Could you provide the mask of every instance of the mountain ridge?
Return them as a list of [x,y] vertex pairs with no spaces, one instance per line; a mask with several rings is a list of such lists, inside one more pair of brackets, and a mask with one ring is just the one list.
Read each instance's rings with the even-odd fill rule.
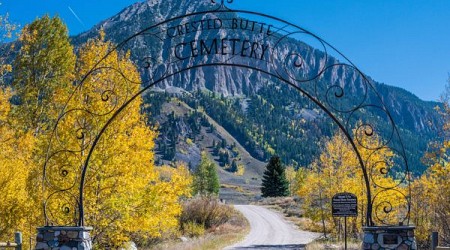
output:
[[[128,37],[136,33],[139,29],[143,29],[165,19],[197,11],[203,11],[211,7],[211,1],[204,0],[186,1],[188,0],[177,1],[171,0],[167,1],[155,0],[151,0],[136,3],[124,9],[116,15],[103,21],[96,25],[90,30],[71,38],[75,44],[81,44],[89,38],[96,36],[101,28],[105,31],[107,38],[117,43],[121,42],[120,38],[124,37],[123,33],[127,33]],[[245,87],[252,88],[249,83],[243,84],[224,83],[216,78],[212,77],[211,81],[220,82],[210,86],[203,78],[209,78],[204,72],[196,72],[193,78],[182,79],[186,82],[197,82],[197,86],[188,83],[183,86],[178,85],[177,87],[181,87],[188,90],[195,90],[200,88],[204,88],[222,93],[227,96],[246,94]],[[404,89],[374,81],[373,84],[377,90],[386,89],[387,85],[390,93],[395,92],[395,95],[399,95],[412,94],[408,98],[409,101],[436,106],[440,104],[432,101],[423,101],[412,93]],[[222,74],[227,81],[237,78],[242,81],[244,77],[237,77],[226,72]],[[416,126],[422,130],[426,130],[430,128],[420,124],[425,124],[425,121],[416,121]],[[310,47],[306,50],[312,50],[311,54],[323,53],[315,48]],[[133,30],[129,30],[128,23],[133,23]],[[154,14],[153,20],[149,21],[148,17],[152,14]],[[177,8],[173,8],[174,2],[178,2]],[[118,23],[125,28],[116,27]],[[173,80],[172,84],[176,85],[177,80]],[[332,76],[336,79],[344,76]],[[431,118],[426,120],[437,120]],[[436,131],[436,128],[431,129]],[[332,58],[331,60],[337,60]]]
[[[415,172],[421,172],[425,168],[420,162],[421,158],[427,147],[427,142],[436,136],[441,120],[434,111],[434,107],[440,104],[436,102],[423,101],[412,93],[404,89],[377,82],[367,77],[392,115],[403,136],[407,139],[406,146],[413,147],[408,143],[418,133],[424,136],[422,140],[413,144],[419,144],[418,149],[406,149],[411,157],[412,167]],[[126,8],[114,16],[101,22],[88,31],[73,38],[74,44],[79,44],[96,35],[100,29],[104,30],[108,39],[118,43],[145,28],[170,18],[195,12],[199,12],[215,8],[209,0],[180,1],[170,0],[166,1],[155,0],[136,3]],[[171,86],[178,87],[191,92],[206,89],[230,98],[237,97],[244,97],[257,94],[263,88],[263,82],[267,81],[261,74],[238,69],[222,68],[211,70],[200,68],[194,72],[176,77],[157,86],[164,88]],[[325,73],[325,77],[332,83],[342,86],[346,85],[351,87],[345,90],[357,97],[364,94],[364,82],[352,71],[339,68]],[[312,67],[322,64],[325,57],[325,53],[318,48],[314,48],[297,39],[289,38],[281,50],[299,51]],[[156,50],[164,51],[163,48],[172,46],[170,41],[160,41],[144,38],[135,40],[131,46],[125,48],[136,54],[135,60],[146,53],[147,46],[156,47]],[[260,151],[270,151],[274,147],[280,149],[281,145],[270,146],[264,146],[270,149],[249,149],[258,160],[266,160],[267,156],[257,157],[268,154]],[[217,35],[215,31],[209,32],[195,32],[191,35],[196,38],[204,35],[205,37]],[[251,140],[250,136],[242,136],[242,130],[239,136],[235,134],[243,144],[245,140]],[[329,56],[328,60],[338,63],[338,59]],[[308,68],[309,75],[319,69]],[[182,41],[189,40],[187,36]],[[328,136],[332,134],[319,133]],[[220,31],[222,36],[225,31]],[[160,56],[164,57],[161,51]]]
[[[273,89],[271,80],[263,77],[260,73],[247,71],[240,68],[220,67],[213,70],[203,68],[184,74],[180,74],[157,86],[163,89],[170,87],[177,87],[192,93],[207,90],[217,93],[220,97],[196,94],[198,103],[189,103],[195,108],[201,107],[213,117],[218,107],[234,113],[222,113],[229,119],[220,121],[220,117],[214,117],[224,127],[258,160],[265,161],[271,153],[284,155],[284,160],[299,167],[311,162],[311,158],[300,154],[319,154],[318,147],[310,151],[303,146],[297,148],[297,153],[280,152],[299,143],[306,143],[319,135],[326,138],[332,135],[331,128],[315,128],[301,124],[295,127],[304,129],[304,133],[299,133],[286,126],[289,121],[300,122],[305,119],[313,123],[328,123],[311,103],[300,99],[305,97],[299,94],[287,93],[285,89]],[[428,141],[435,138],[442,121],[433,109],[440,103],[422,100],[407,90],[374,81],[369,78],[372,85],[379,94],[381,99],[390,111],[404,139],[414,172],[421,173],[425,167],[419,161],[427,147]],[[147,27],[176,16],[217,8],[221,4],[211,7],[211,0],[150,0],[133,4],[115,15],[100,22],[89,30],[71,38],[73,44],[78,47],[89,39],[97,36],[100,30],[104,30],[106,39],[118,44]],[[153,38],[139,37],[121,49],[130,52],[137,65],[142,65],[140,60],[150,49],[162,58],[167,56],[164,48],[171,48],[171,41],[162,41]],[[339,86],[347,86],[346,92],[357,97],[364,94],[363,80],[352,70],[337,68],[323,74],[326,81]],[[305,72],[313,75],[323,63],[325,54],[318,48],[314,48],[299,40],[291,38],[282,44],[278,50],[298,51],[311,66]],[[180,39],[187,39],[201,35],[205,37],[218,35],[219,31],[207,31],[202,34],[198,32]],[[259,113],[248,113],[253,109],[257,109],[261,112],[272,112],[277,109],[281,117],[267,115],[259,117]],[[377,113],[370,113],[371,119],[378,122]],[[339,62],[337,58],[329,57],[330,62]],[[273,96],[289,99],[281,101],[273,98]],[[141,74],[145,77],[146,71],[140,66]],[[296,141],[293,135],[306,138]],[[276,129],[281,131],[269,132],[269,128]],[[187,138],[175,138],[179,141]],[[242,31],[244,37],[249,35]],[[268,102],[268,107],[263,107]],[[213,105],[219,105],[214,109]],[[269,106],[275,106],[274,110]],[[245,129],[239,127],[244,125]],[[254,106],[258,104],[262,107]]]

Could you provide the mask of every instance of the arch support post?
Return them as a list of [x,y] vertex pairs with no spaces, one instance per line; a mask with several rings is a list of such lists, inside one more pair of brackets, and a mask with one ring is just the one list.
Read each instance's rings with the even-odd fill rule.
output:
[[38,228],[38,232],[36,240],[35,250],[67,249],[88,250],[92,250],[92,240],[90,236],[90,232],[92,231],[92,227],[69,227],[49,226]]
[[414,232],[415,226],[385,226],[379,227],[373,226],[371,227],[363,227],[364,235],[362,247],[363,250],[380,249],[390,249],[413,250],[418,250],[415,239]]

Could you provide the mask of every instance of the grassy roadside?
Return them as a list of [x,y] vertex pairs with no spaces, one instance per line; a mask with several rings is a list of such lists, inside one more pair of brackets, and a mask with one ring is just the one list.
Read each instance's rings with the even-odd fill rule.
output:
[[215,250],[222,249],[227,246],[232,245],[238,242],[243,239],[248,234],[249,228],[240,228],[238,229],[232,229],[231,231],[219,233],[209,233],[203,236],[196,238],[189,239],[185,242],[168,242],[160,244],[150,249],[163,250],[163,249],[182,250]]
[[209,250],[222,249],[225,247],[243,240],[250,230],[249,224],[245,217],[238,211],[233,208],[233,213],[231,219],[227,222],[221,225],[206,231],[204,235],[196,237],[179,237],[181,239],[165,241],[146,249],[159,250],[167,249],[180,250]]
[[234,244],[245,238],[248,233],[249,229],[244,227],[245,228],[234,229],[231,231],[219,233],[209,233],[203,236],[196,238],[192,238],[185,242],[177,241],[172,241],[159,244],[156,246],[148,249],[157,250],[169,249],[174,250],[215,250],[222,249],[227,246]]
[[[344,244],[343,242],[339,242],[337,243],[316,241],[311,243],[306,246],[306,250],[336,250],[345,249]],[[361,244],[359,243],[348,242],[347,247],[348,250],[357,250],[361,249]]]

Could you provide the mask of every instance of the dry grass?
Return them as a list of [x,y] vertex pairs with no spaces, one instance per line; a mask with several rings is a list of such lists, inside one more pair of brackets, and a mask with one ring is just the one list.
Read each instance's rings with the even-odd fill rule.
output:
[[[237,191],[239,193],[245,193],[244,189],[241,186],[228,184],[221,184],[220,188],[224,188],[233,189]],[[248,194],[249,194],[249,192],[245,192]]]
[[287,217],[299,217],[297,218],[303,217],[303,212],[301,208],[300,210],[300,201],[298,198],[290,197],[271,197],[269,198],[265,198],[259,201],[258,200],[258,205],[262,205],[281,212]]
[[299,198],[293,197],[277,197],[275,198],[265,198],[261,200],[256,204],[258,204],[279,212],[283,213],[286,219],[292,222],[297,225],[300,229],[315,232],[322,232],[322,228],[318,225],[314,224],[310,219],[303,217],[304,212],[301,208],[301,202]]
[[[196,198],[184,204],[184,211],[182,217],[180,218],[181,222],[187,225],[197,223],[203,227],[205,231],[204,235],[197,235],[186,228],[182,229],[185,236],[184,241],[178,240],[171,240],[160,243],[146,249],[163,249],[198,250],[203,249],[207,250],[220,249],[237,242],[241,240],[248,234],[249,228],[249,223],[241,213],[230,206],[219,203],[215,200],[200,198]],[[186,237],[190,235],[192,237]]]
[[[306,246],[306,250],[341,250],[345,249],[344,246],[344,242],[335,243],[319,242],[315,242],[311,243]],[[349,242],[347,246],[348,246],[347,250],[357,250],[361,249],[361,245],[362,244],[358,243]]]
[[257,204],[280,212],[284,215],[286,219],[292,222],[296,225],[301,229],[307,231],[321,233],[323,232],[323,224],[314,222],[311,219],[304,217],[304,212],[301,208],[301,199],[297,197],[271,197],[269,198],[265,198],[260,200]]
[[167,241],[146,249],[159,250],[167,250],[165,249],[174,250],[212,250],[221,249],[225,247],[233,244],[240,241],[248,234],[249,228],[248,222],[245,221],[244,225],[240,226],[232,225],[228,223],[216,228],[215,231],[210,232],[201,237],[193,238],[187,238],[187,242],[182,242],[181,240],[175,241]]
[[231,225],[227,223],[218,228],[217,228],[215,232],[208,233],[202,237],[187,239],[189,240],[185,242],[177,241],[165,242],[157,245],[147,249],[162,250],[167,250],[165,249],[174,250],[211,250],[222,249],[227,246],[231,245],[243,239],[247,234],[249,229],[248,225],[241,227]]
[[212,197],[202,197],[200,196],[187,201],[183,203],[183,211],[180,218],[180,223],[182,231],[185,224],[190,223],[195,223],[203,226],[207,230],[214,229],[230,221],[235,213],[235,211],[233,207],[220,203],[216,198]]

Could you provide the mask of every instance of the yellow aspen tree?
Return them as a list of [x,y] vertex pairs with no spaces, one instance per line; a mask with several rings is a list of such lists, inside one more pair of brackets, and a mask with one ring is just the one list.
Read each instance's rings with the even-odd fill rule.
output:
[[[364,223],[365,213],[365,206],[367,205],[366,188],[363,178],[363,174],[358,161],[356,154],[345,136],[340,133],[336,133],[325,145],[324,150],[317,159],[306,172],[306,176],[304,182],[308,184],[300,186],[297,192],[300,197],[304,198],[304,207],[307,216],[317,223],[322,222],[327,232],[338,233],[341,226],[339,219],[332,217],[331,210],[331,199],[336,193],[347,192],[355,194],[358,198],[359,213],[357,218],[348,220],[352,231],[350,232],[356,235],[361,229]],[[377,185],[385,187],[393,187],[397,185],[393,178],[385,174],[378,174],[383,168],[387,168],[389,164],[392,164],[391,159],[394,155],[392,151],[387,148],[382,147],[375,151],[369,149],[376,148],[381,144],[381,140],[375,135],[371,136],[361,136],[361,144],[367,147],[357,146],[362,158],[366,161],[367,171],[372,171],[371,179],[372,183],[377,184],[372,187],[372,193],[378,194],[377,200],[388,201],[395,208],[400,207],[407,200],[402,200],[398,194],[391,195],[392,193],[384,194],[381,189],[377,188]],[[383,217],[386,222],[395,223],[397,217],[393,215],[378,214],[381,216],[389,216],[389,218]],[[377,209],[384,208],[384,206],[377,206]]]
[[[418,244],[424,247],[427,246],[430,233],[434,231],[439,232],[441,245],[450,245],[450,181],[450,166],[448,154],[450,147],[450,143],[446,137],[444,141],[434,146],[436,147],[434,152],[428,152],[425,157],[426,161],[430,166],[423,175],[415,179],[412,185],[412,204],[411,215],[413,223],[417,226],[416,233]],[[448,119],[444,127],[444,131],[448,132]],[[446,106],[445,112],[450,112]]]
[[[20,136],[24,136],[33,141],[33,147],[27,151],[31,160],[27,166],[28,174],[26,182],[30,207],[27,215],[29,227],[33,229],[33,235],[36,227],[44,225],[44,217],[42,211],[42,200],[44,196],[42,192],[43,176],[43,169],[50,133],[70,91],[74,77],[75,57],[72,46],[69,41],[68,30],[61,20],[57,17],[45,16],[37,19],[23,28],[19,37],[20,49],[13,63],[13,76],[12,87],[15,105],[12,106],[9,119],[13,121],[15,132]],[[34,138],[29,137],[30,132]]]
[[428,247],[430,233],[434,231],[439,232],[441,245],[446,245],[450,246],[450,159],[450,91],[450,84],[447,84],[441,98],[442,107],[435,107],[443,121],[442,127],[440,131],[442,137],[440,141],[434,141],[429,144],[429,149],[423,159],[428,168],[420,177],[416,178],[412,184],[412,200],[411,217],[412,221],[416,226],[416,236],[419,246]]
[[0,209],[0,241],[13,240],[15,231],[22,231],[25,239],[30,237],[35,232],[29,232],[29,213],[30,209],[34,204],[29,201],[27,193],[27,180],[29,169],[29,165],[34,164],[30,161],[34,139],[29,133],[20,136],[14,131],[11,119],[9,117],[11,109],[9,99],[11,95],[9,90],[0,88],[0,142],[2,146],[0,152],[0,192],[1,196]]
[[[85,187],[85,224],[94,226],[93,236],[94,242],[100,248],[116,248],[133,239],[133,235],[139,234],[143,238],[158,237],[166,233],[172,232],[178,228],[177,218],[181,213],[179,198],[190,194],[190,188],[191,181],[186,168],[181,167],[177,170],[161,169],[163,176],[154,165],[154,140],[157,134],[146,125],[144,115],[139,112],[142,102],[141,97],[136,97],[115,119],[108,127],[98,143],[89,163]],[[86,140],[89,141],[89,132],[98,131],[111,117],[110,113],[140,90],[140,76],[136,68],[131,61],[129,53],[121,54],[114,50],[96,66],[96,70],[85,79],[73,102],[69,103],[69,110],[89,110],[89,112],[75,112],[73,117],[68,117],[66,121],[62,123],[62,127],[67,126],[67,141],[75,145],[75,141],[70,142],[71,125],[85,130]],[[103,35],[98,39],[90,40],[80,49],[77,65],[77,76],[80,81],[113,47],[112,43],[103,41]],[[82,142],[78,142],[80,149],[78,158],[85,161],[86,151]]]
[[47,15],[39,19],[24,27],[20,35],[19,40],[21,46],[19,52],[14,61],[14,79],[12,83],[14,93],[19,104],[14,107],[13,111],[15,118],[20,121],[21,129],[26,131],[31,130],[36,136],[44,133],[50,129],[54,123],[64,103],[68,96],[68,91],[72,85],[75,62],[75,55],[73,51],[73,47],[70,43],[66,26],[58,17],[51,18]]
[[431,232],[436,229],[437,222],[435,214],[436,210],[436,206],[438,198],[437,195],[440,191],[436,189],[436,181],[431,177],[427,175],[429,174],[425,174],[420,177],[414,180],[411,186],[411,217],[412,223],[416,226],[415,235],[419,247],[420,246],[425,247],[429,246],[428,241]]
[[[30,232],[29,227],[29,212],[31,205],[27,197],[26,184],[28,174],[31,156],[31,151],[34,141],[30,134],[19,136],[14,129],[14,121],[10,118],[11,108],[10,102],[11,94],[11,90],[4,85],[4,77],[12,72],[12,65],[7,62],[7,58],[14,49],[14,43],[10,44],[3,44],[0,53],[0,141],[1,145],[0,158],[0,192],[1,196],[0,209],[0,241],[7,241],[12,240],[16,231],[22,231],[25,239],[29,238],[35,232]],[[0,15],[0,44],[14,37],[17,26],[9,21],[8,12],[4,15]],[[23,247],[28,248],[28,241],[25,241]]]
[[305,213],[305,217],[309,218],[312,222],[312,224],[308,226],[312,229],[321,231],[325,234],[329,231],[327,228],[325,219],[325,210],[324,205],[325,201],[324,197],[325,183],[319,168],[317,162],[313,162],[309,167],[304,173],[305,177],[304,181],[305,185],[299,185],[297,192],[297,195],[303,200],[302,207]]
[[450,246],[450,174],[450,77],[441,98],[443,105],[441,109],[437,108],[444,122],[442,128],[443,140],[436,143],[436,151],[426,156],[428,160],[429,169],[425,173],[423,178],[425,178],[424,184],[424,188],[428,189],[432,195],[428,202],[434,211],[429,214],[429,220],[432,224],[431,229],[440,233],[440,241],[443,245]]
[[[4,86],[4,77],[12,71],[12,67],[10,63],[8,63],[8,58],[14,49],[14,43],[7,44],[6,42],[11,39],[15,36],[15,32],[18,27],[16,24],[10,22],[8,13],[3,14],[5,15],[0,15],[0,44],[2,44],[2,48],[0,48],[0,86]],[[1,6],[1,1],[0,4]]]
[[295,182],[296,172],[293,166],[288,166],[287,168],[286,166],[285,172],[286,178],[289,183],[289,192],[290,194],[294,194],[295,192],[294,188],[295,186]]

